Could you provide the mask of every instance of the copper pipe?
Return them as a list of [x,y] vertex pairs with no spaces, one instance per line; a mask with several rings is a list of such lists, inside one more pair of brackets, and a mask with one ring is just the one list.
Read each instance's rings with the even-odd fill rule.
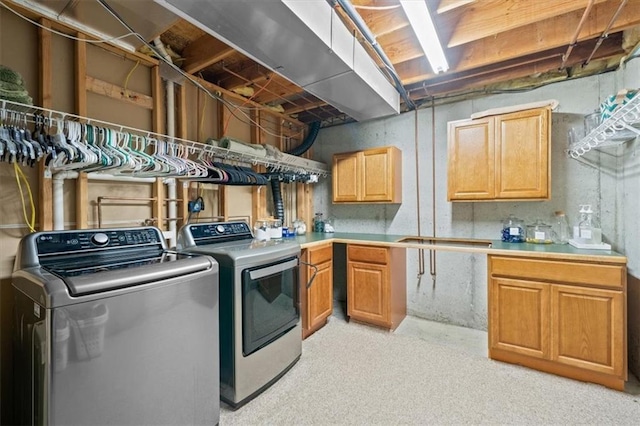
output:
[[563,56],[561,65],[559,70],[563,70],[573,49],[577,44],[577,40],[580,33],[588,15],[593,6],[595,0],[590,0],[586,8],[578,25],[569,45],[567,51]]
[[[416,186],[417,208],[417,227],[418,237],[421,237],[421,225],[420,202],[420,184],[419,173],[420,169],[419,164],[419,155],[418,132],[418,111],[419,110],[415,109],[414,120],[414,135],[415,153],[416,175]],[[425,271],[425,263],[424,250],[419,248],[418,256],[419,263],[418,280],[424,275]]]
[[[432,237],[436,239],[436,175],[435,170],[436,162],[435,158],[436,152],[435,146],[436,142],[435,121],[435,99],[432,95],[431,99],[432,131]],[[434,288],[436,281],[436,254],[435,250],[430,250],[430,276],[431,274]]]
[[628,0],[621,0],[620,4],[609,22],[607,26],[598,39],[594,48],[590,55],[584,63],[583,66],[588,65],[595,53],[602,43],[604,39],[608,38],[608,33],[623,8],[626,4]]
[[[152,202],[158,199],[155,197],[105,197],[101,196],[97,198],[97,205],[98,211],[97,210],[98,221],[98,228],[102,228],[102,201],[145,201]],[[165,202],[182,201],[182,199],[164,199]]]

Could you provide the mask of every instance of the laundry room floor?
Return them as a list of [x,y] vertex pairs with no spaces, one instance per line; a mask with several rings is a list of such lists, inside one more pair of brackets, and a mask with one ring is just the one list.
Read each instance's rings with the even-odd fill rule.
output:
[[381,424],[585,424],[636,424],[640,415],[640,388],[635,380],[630,384],[628,392],[618,392],[599,385],[585,383],[487,359],[487,332],[438,323],[408,316],[394,333],[361,324],[347,322],[344,307],[338,304],[327,325],[304,341],[302,357],[290,371],[271,387],[252,401],[235,411],[222,403],[220,425]]

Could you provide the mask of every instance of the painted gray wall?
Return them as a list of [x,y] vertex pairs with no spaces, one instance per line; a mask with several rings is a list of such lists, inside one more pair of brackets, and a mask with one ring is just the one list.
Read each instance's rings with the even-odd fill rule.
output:
[[[340,232],[364,232],[418,235],[418,225],[422,235],[431,235],[434,219],[437,236],[500,239],[501,220],[511,213],[531,224],[538,217],[550,223],[555,210],[566,210],[572,226],[578,213],[578,204],[591,204],[602,223],[603,238],[616,250],[629,256],[628,269],[631,276],[640,277],[640,234],[637,217],[640,206],[640,144],[637,139],[620,146],[591,152],[578,161],[566,155],[568,129],[572,126],[582,126],[583,116],[594,111],[605,97],[623,88],[640,88],[640,59],[634,59],[618,72],[553,84],[527,92],[494,95],[435,107],[435,121],[430,107],[417,112],[418,128],[417,155],[415,140],[415,111],[384,119],[360,123],[351,123],[321,130],[314,146],[315,158],[330,164],[334,153],[395,144],[403,153],[403,201],[401,205],[333,205],[331,201],[331,182],[328,178],[315,186],[315,210],[334,218],[336,230]],[[516,105],[548,99],[558,99],[559,106],[552,115],[552,196],[549,201],[523,202],[447,203],[447,122],[467,118],[473,113],[491,108]],[[430,278],[427,252],[427,273],[421,280],[417,278],[418,266],[417,250],[409,250],[407,263],[408,309],[410,314],[428,319],[479,329],[487,328],[486,256],[437,252],[435,282]],[[640,330],[628,340],[631,352],[636,351],[640,360]],[[435,181],[432,180],[432,130],[435,123]],[[630,316],[638,308],[630,305]],[[432,199],[435,191],[435,218]],[[636,305],[640,307],[640,293]],[[420,219],[416,216],[419,205]],[[344,294],[338,288],[337,295]]]

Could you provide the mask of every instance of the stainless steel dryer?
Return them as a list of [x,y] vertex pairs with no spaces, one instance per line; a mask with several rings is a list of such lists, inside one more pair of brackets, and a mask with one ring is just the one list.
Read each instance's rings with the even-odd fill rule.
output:
[[122,229],[42,232],[28,235],[21,240],[12,277],[14,300],[14,423],[19,424],[70,425],[215,424],[219,423],[218,316],[218,265],[211,257],[168,252],[161,232],[155,227]]
[[298,264],[301,247],[296,242],[283,240],[255,241],[249,227],[245,222],[188,224],[179,231],[178,248],[184,253],[197,253],[211,255],[220,265],[220,387],[221,399],[232,407],[237,408],[261,393],[289,370],[301,356],[302,339],[301,334],[298,276]]

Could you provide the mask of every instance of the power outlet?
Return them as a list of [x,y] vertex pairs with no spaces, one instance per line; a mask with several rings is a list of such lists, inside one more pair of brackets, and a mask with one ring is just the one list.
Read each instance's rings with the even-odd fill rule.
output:
[[191,213],[197,213],[205,210],[204,202],[201,200],[196,200],[194,201],[189,201],[188,204],[188,211]]

